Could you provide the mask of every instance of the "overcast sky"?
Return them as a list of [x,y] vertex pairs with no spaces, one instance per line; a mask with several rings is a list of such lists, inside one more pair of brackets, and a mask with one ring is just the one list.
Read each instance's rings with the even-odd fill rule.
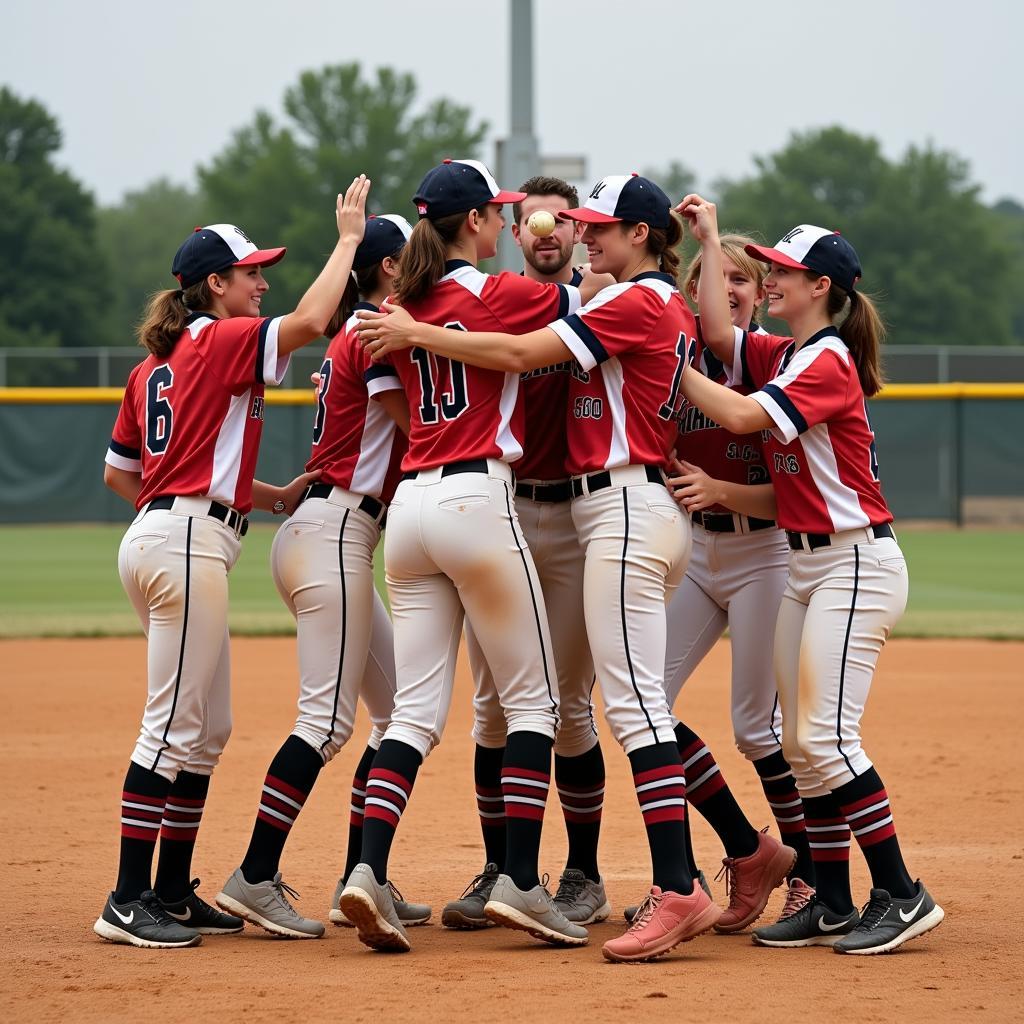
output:
[[[589,179],[683,161],[705,185],[720,176],[739,177],[753,170],[753,157],[779,149],[792,132],[837,123],[880,139],[887,155],[895,158],[909,145],[931,143],[966,157],[987,201],[1008,195],[1024,201],[1024,91],[1021,70],[1024,6],[1019,0],[862,0],[847,4],[810,0],[695,2],[688,0],[534,0],[536,133],[545,154],[585,154]],[[508,0],[447,0],[442,4],[402,0],[355,4],[338,0],[175,0],[171,3],[136,0],[8,0],[0,17],[0,82],[42,102],[61,122],[65,143],[59,159],[107,204],[161,176],[191,183],[195,165],[209,160],[258,107],[278,113],[283,92],[304,69],[355,60],[372,67],[386,65],[415,73],[422,97],[448,96],[470,104],[492,127],[484,158],[493,164],[493,140],[508,131]]]

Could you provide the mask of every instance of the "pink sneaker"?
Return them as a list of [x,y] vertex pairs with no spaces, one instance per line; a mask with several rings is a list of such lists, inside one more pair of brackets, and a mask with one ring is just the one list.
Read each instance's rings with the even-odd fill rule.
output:
[[759,834],[758,847],[754,853],[742,858],[724,858],[722,871],[727,877],[726,884],[729,897],[729,905],[715,926],[716,931],[723,933],[738,932],[754,922],[763,912],[772,891],[785,881],[797,858],[796,851],[763,832]]
[[698,884],[694,884],[693,891],[689,896],[653,887],[641,905],[628,930],[622,935],[605,943],[601,951],[607,960],[615,962],[639,962],[652,960],[666,954],[679,944],[692,939],[714,927],[722,912]]

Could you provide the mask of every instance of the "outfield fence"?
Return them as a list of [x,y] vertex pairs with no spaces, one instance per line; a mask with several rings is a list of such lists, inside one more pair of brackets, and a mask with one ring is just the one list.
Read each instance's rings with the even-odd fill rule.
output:
[[[892,384],[869,403],[884,491],[896,517],[948,521],[1021,521],[1024,517],[1024,384]],[[124,503],[102,484],[103,459],[122,392],[119,388],[0,388],[0,523],[126,521],[130,514]],[[313,411],[312,388],[270,391],[257,473],[261,479],[283,483],[299,473],[309,453]]]

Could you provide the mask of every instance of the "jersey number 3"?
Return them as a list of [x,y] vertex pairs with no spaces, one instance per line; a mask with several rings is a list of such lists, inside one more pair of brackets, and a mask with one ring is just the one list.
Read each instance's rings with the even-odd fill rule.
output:
[[157,456],[163,455],[168,446],[173,426],[173,411],[169,400],[163,393],[173,385],[173,372],[169,366],[165,364],[155,368],[149,376],[146,386],[147,403],[146,418],[146,447],[150,455]]
[[[437,424],[441,418],[450,422],[463,414],[469,405],[465,365],[460,361],[436,355],[420,347],[414,347],[410,352],[410,358],[418,370],[422,395],[419,410],[422,424]],[[437,382],[442,379],[447,367],[449,382],[449,388],[438,396]],[[448,329],[466,331],[465,327],[457,321],[443,325]]]

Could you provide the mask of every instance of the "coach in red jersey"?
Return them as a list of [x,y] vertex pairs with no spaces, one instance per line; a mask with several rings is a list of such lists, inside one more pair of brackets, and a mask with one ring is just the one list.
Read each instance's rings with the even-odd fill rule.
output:
[[861,745],[860,724],[880,650],[906,605],[908,586],[906,566],[879,483],[877,458],[865,400],[880,390],[879,348],[884,331],[871,300],[857,289],[862,269],[855,249],[840,233],[805,223],[789,231],[774,248],[750,245],[747,252],[772,266],[765,280],[770,314],[790,323],[792,338],[755,334],[732,326],[721,282],[721,258],[715,206],[692,194],[680,205],[701,245],[705,268],[699,288],[704,339],[753,392],[745,396],[687,370],[683,388],[688,399],[733,432],[766,431],[765,451],[776,494],[779,523],[787,530],[790,547],[789,576],[775,630],[775,668],[783,715],[783,748],[804,797],[830,799],[835,851],[847,849],[841,836],[844,821],[866,857],[874,888],[859,916],[848,892],[833,886],[792,917],[758,933],[767,945],[807,945],[803,938],[825,932],[841,936],[832,948],[842,954],[884,953],[938,926],[944,915],[920,881],[914,882],[904,863],[885,787]]

